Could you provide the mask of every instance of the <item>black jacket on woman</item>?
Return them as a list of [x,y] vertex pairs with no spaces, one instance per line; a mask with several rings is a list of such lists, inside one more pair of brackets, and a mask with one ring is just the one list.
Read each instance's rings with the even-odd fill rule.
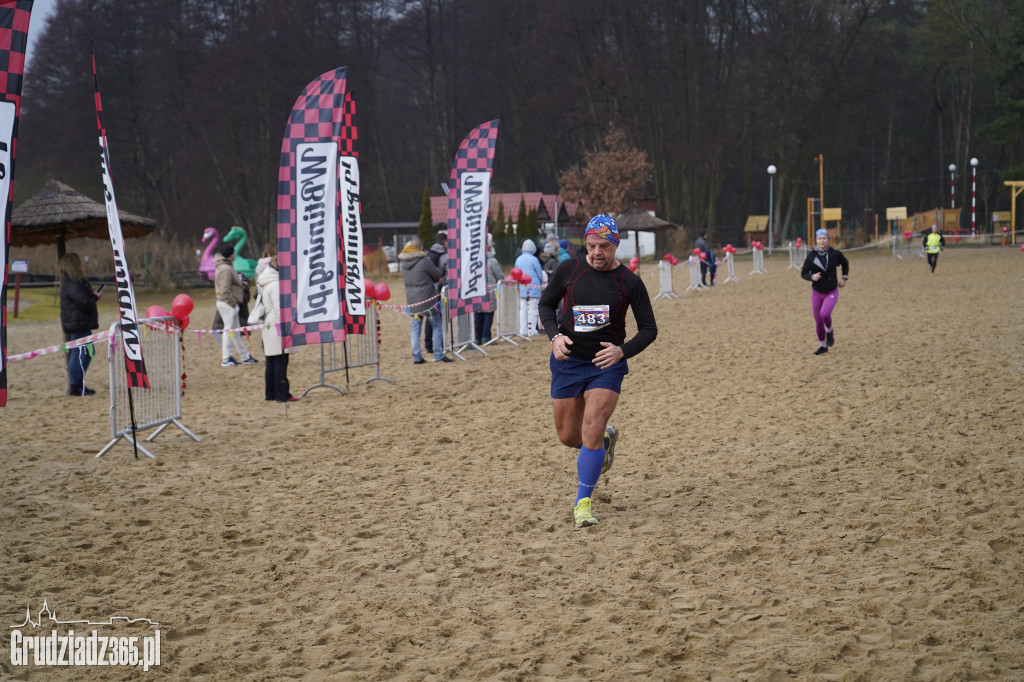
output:
[[78,332],[91,332],[99,327],[97,303],[98,298],[88,280],[74,280],[62,276],[60,287],[60,316],[63,332],[70,334]]
[[[820,293],[827,293],[838,288],[838,282],[837,269],[841,269],[843,279],[848,278],[849,270],[849,263],[845,256],[838,250],[830,246],[824,254],[814,249],[807,254],[801,272],[802,278],[812,282],[812,288]],[[811,277],[816,273],[821,273],[821,278],[815,282]]]

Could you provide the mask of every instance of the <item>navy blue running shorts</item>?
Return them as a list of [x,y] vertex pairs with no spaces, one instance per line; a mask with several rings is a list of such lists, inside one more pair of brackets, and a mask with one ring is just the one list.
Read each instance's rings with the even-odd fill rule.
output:
[[600,368],[589,360],[578,359],[571,357],[561,361],[556,360],[552,352],[549,362],[552,376],[551,385],[551,395],[553,399],[575,398],[581,396],[585,391],[595,388],[610,389],[620,394],[623,377],[629,372],[627,363],[625,359],[606,369]]

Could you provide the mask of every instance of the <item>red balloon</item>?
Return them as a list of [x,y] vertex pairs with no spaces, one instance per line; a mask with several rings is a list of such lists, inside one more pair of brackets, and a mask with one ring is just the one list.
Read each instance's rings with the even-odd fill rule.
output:
[[633,256],[630,260],[629,262],[632,264],[637,264],[639,263],[639,259],[637,256]]
[[173,314],[160,306],[156,305],[152,305],[147,308],[146,317],[175,317]]
[[905,239],[910,240],[912,236],[912,232],[910,230],[906,230],[903,234],[905,238]]
[[[693,253],[693,254],[698,256],[698,257],[702,256],[702,251],[698,248],[694,248]],[[668,257],[670,254],[666,256],[666,259],[670,260],[672,259]]]
[[1022,244],[1021,249],[1023,252],[1024,250],[1024,244]]
[[730,253],[731,252],[733,247],[732,246],[731,244],[727,244],[724,249],[724,250],[726,253]]
[[669,262],[674,266],[678,265],[679,260],[678,259],[678,258],[673,255],[672,255]]
[[188,317],[194,308],[194,301],[186,294],[182,293],[177,295],[173,300],[171,311],[174,317],[180,321]]
[[[367,300],[371,300],[375,299],[376,285],[366,287],[365,294]],[[367,282],[366,285],[372,284]]]
[[521,274],[519,281],[522,285],[528,285],[531,283],[532,279],[528,274]]
[[189,326],[190,318],[189,316],[185,316],[183,319],[179,320],[179,322],[181,330],[185,330]]
[[801,237],[800,239],[799,236],[796,240],[796,245],[798,248],[802,246],[803,242]]
[[369,297],[370,292],[374,291],[375,285],[373,281],[368,278],[364,278],[364,289]]
[[517,267],[513,267],[510,271],[510,277],[515,281],[520,281],[523,276],[523,273],[521,269]]
[[636,273],[638,269],[638,263],[631,260],[628,265],[628,267],[632,272]]
[[391,295],[390,290],[388,284],[384,282],[381,282],[376,285],[375,294],[377,301],[387,301]]

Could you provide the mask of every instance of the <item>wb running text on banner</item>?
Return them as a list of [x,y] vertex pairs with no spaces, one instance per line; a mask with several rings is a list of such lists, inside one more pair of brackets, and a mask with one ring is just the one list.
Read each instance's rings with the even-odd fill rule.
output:
[[289,117],[282,144],[278,180],[278,261],[280,280],[282,346],[287,347],[344,341],[347,333],[355,333],[365,325],[365,299],[361,226],[359,222],[359,174],[355,150],[356,130],[354,122],[355,104],[346,94],[347,66],[323,74],[308,84],[296,101]]
[[487,291],[486,263],[487,259],[487,219],[489,211],[490,186],[498,128],[498,120],[493,120],[475,127],[460,144],[452,168],[449,186],[447,221],[448,243],[448,267],[447,276],[450,306],[450,314],[453,318],[471,311],[491,311],[491,301]]

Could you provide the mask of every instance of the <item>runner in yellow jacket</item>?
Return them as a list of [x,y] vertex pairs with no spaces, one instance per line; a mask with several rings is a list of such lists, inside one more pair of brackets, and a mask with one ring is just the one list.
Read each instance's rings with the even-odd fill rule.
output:
[[940,251],[944,249],[944,237],[938,231],[937,225],[932,224],[929,233],[926,233],[923,239],[924,247],[927,257],[927,261],[930,268],[930,272],[933,276]]

